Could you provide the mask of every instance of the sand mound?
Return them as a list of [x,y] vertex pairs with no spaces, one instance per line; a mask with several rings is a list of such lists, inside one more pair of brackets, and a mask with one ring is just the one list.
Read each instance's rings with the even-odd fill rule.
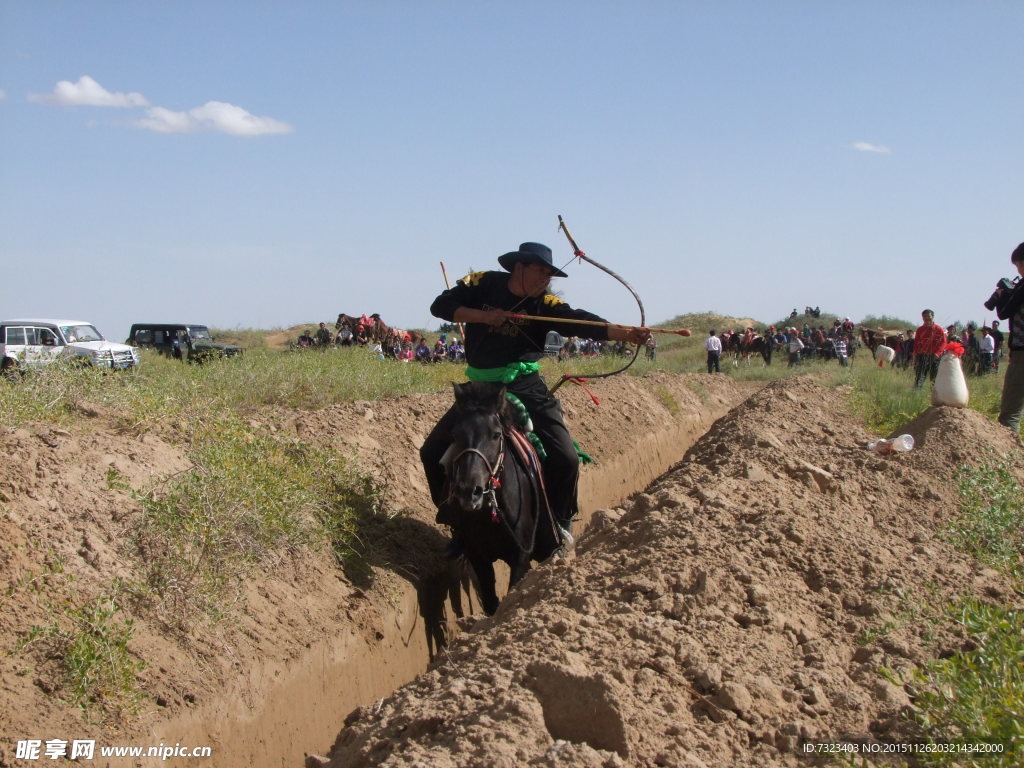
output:
[[871,437],[846,411],[841,395],[809,380],[789,380],[769,385],[719,421],[674,470],[621,508],[601,511],[573,559],[534,570],[491,619],[480,620],[431,670],[387,699],[351,713],[332,751],[329,766],[620,766],[759,766],[799,764],[803,742],[899,738],[907,692],[879,677],[880,666],[900,672],[959,646],[963,640],[950,630],[931,631],[899,620],[912,606],[967,595],[1005,599],[1008,587],[996,574],[952,549],[938,534],[940,524],[955,510],[957,466],[982,459],[987,447],[1004,454],[1014,447],[1008,432],[970,411],[932,409],[901,430],[918,438],[914,452],[879,458],[862,448]]

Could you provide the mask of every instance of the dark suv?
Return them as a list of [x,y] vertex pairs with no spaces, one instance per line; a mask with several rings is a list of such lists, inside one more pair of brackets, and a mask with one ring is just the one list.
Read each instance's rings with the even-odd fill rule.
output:
[[190,362],[203,362],[210,359],[240,355],[244,349],[234,345],[215,342],[207,326],[194,324],[138,323],[132,325],[126,344],[138,347],[155,348],[159,353]]

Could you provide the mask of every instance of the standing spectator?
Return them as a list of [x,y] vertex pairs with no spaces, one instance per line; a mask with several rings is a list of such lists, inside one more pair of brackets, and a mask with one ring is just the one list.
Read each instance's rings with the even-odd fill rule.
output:
[[[1009,362],[1006,367],[999,417],[999,422],[1008,427],[1019,437],[1021,417],[1024,410],[1024,280],[1020,280],[1012,291],[1000,291],[997,306],[997,314],[1000,319],[1009,320],[1008,340],[1009,354]],[[1024,242],[1012,252],[1011,262],[1016,268],[1020,276],[1024,277]]]
[[915,388],[922,388],[925,378],[930,378],[934,383],[938,370],[938,360],[947,341],[946,330],[934,323],[934,311],[926,309],[922,311],[923,324],[916,330],[914,340],[915,370]]
[[764,350],[762,354],[766,365],[770,367],[772,360],[772,356],[775,345],[774,339],[775,333],[775,329],[774,325],[770,325],[766,330],[763,337]]
[[995,341],[990,327],[984,326],[982,329],[982,337],[979,343],[979,375],[986,375],[992,371],[995,346]]
[[656,355],[657,343],[653,335],[648,339],[645,345],[646,349],[646,359],[651,360],[656,360]]
[[973,321],[969,321],[966,326],[962,339],[965,350],[962,361],[964,365],[965,373],[976,375],[980,373],[979,369],[980,357],[980,347],[976,332],[978,328]]
[[721,341],[715,334],[715,329],[710,329],[708,337],[705,342],[705,348],[707,351],[707,373],[717,372],[720,373],[720,360],[722,349],[722,345]]
[[907,338],[901,343],[902,354],[899,363],[901,368],[905,369],[909,366],[910,362],[913,358],[915,339],[915,331],[911,328],[907,333]]
[[847,344],[844,336],[841,335],[833,341],[835,355],[840,365],[844,367],[848,366]]
[[789,358],[788,367],[792,367],[800,363],[800,352],[805,346],[798,333],[796,327],[791,327],[789,333],[789,344],[788,342]]
[[826,346],[826,335],[823,327],[820,326],[812,331],[812,339],[813,347],[817,350],[817,354],[827,360],[830,356],[829,352],[833,345]]
[[1004,335],[999,328],[999,320],[992,321],[991,331],[995,346],[994,356],[993,360],[994,364],[994,369],[997,374],[999,370],[1000,360],[1003,355],[1004,345]]

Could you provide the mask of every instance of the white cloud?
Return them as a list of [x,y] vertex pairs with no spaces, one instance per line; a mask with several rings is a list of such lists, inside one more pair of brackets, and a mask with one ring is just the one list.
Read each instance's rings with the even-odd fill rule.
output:
[[861,141],[852,143],[851,148],[863,152],[870,152],[884,154],[888,154],[892,151],[888,147],[867,142]]
[[161,107],[153,107],[146,111],[147,117],[139,121],[138,125],[153,131],[167,133],[183,133],[194,132],[198,130],[197,122],[186,112],[177,112]]
[[32,101],[51,105],[129,107],[149,106],[148,100],[138,92],[126,93],[121,92],[113,93],[108,91],[92,78],[86,75],[74,83],[65,80],[59,81],[52,92],[47,94],[30,94],[28,98]]
[[210,101],[202,106],[183,112],[177,112],[160,107],[154,107],[148,110],[145,118],[139,121],[138,125],[149,130],[166,133],[219,132],[237,136],[252,136],[289,133],[294,130],[289,124],[271,118],[254,116],[243,108],[224,102]]

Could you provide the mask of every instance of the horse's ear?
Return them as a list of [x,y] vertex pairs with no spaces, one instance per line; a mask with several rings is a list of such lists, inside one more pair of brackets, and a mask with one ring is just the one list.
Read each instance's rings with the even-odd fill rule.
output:
[[500,413],[507,402],[506,393],[506,386],[502,385],[494,389],[494,395],[493,406],[495,411]]

